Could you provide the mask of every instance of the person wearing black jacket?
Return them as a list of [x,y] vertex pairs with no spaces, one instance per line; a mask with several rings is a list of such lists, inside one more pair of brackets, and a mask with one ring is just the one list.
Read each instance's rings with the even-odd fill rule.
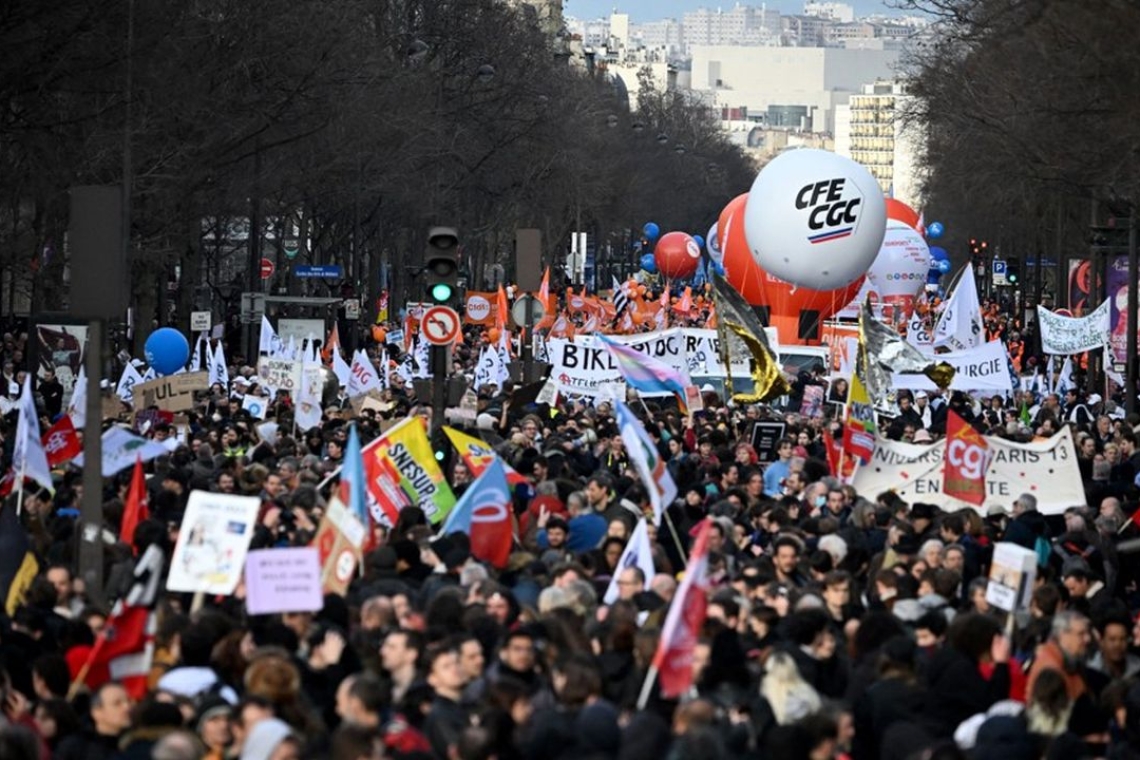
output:
[[[1009,666],[1010,644],[995,619],[979,614],[969,613],[957,616],[947,631],[947,645],[932,657],[926,670],[927,701],[923,719],[926,728],[936,737],[950,737],[961,722],[975,714],[984,712],[996,702],[1008,698],[1011,682]],[[993,670],[987,678],[983,673],[983,668]]]

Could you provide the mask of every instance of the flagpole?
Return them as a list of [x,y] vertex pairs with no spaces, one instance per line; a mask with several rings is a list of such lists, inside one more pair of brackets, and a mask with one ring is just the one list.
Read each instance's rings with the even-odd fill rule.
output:
[[642,686],[637,703],[637,711],[644,710],[652,691],[652,687],[656,679],[658,673],[658,669],[656,665],[651,665]]
[[18,484],[19,491],[18,493],[16,510],[17,518],[22,514],[22,505],[24,494],[27,459],[27,454],[26,451],[21,463]]
[[666,508],[662,512],[664,518],[671,533],[681,558],[687,562],[688,558],[687,554],[684,549],[674,524]]

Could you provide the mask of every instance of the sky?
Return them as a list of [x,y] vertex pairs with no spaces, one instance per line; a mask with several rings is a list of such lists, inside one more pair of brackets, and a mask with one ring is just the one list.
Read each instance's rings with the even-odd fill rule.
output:
[[[563,0],[564,13],[568,16],[587,19],[608,16],[616,6],[620,12],[628,13],[635,23],[670,17],[678,18],[686,12],[702,7],[727,9],[736,5],[736,0]],[[856,15],[885,14],[896,14],[884,0],[841,0],[855,8]],[[768,8],[787,14],[802,12],[803,0],[767,0],[766,4]],[[765,0],[748,0],[742,4],[760,6]]]

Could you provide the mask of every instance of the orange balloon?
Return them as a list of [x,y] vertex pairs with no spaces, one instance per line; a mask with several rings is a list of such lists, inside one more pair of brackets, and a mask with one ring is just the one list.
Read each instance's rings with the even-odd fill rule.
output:
[[384,343],[387,336],[385,329],[379,325],[374,325],[371,330],[373,340],[378,343]]
[[893,220],[900,222],[913,229],[922,233],[923,231],[920,227],[920,216],[916,211],[907,205],[893,198],[885,198],[887,218]]
[[490,328],[487,332],[487,338],[489,343],[494,344],[498,344],[500,337],[500,330],[497,328]]

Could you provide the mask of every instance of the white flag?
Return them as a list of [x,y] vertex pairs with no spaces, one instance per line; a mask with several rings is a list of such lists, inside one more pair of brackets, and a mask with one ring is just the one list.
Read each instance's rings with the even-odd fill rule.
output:
[[142,374],[141,378],[143,383],[149,382],[157,378],[157,374],[153,367],[148,367],[146,371]]
[[310,363],[303,365],[295,407],[295,420],[299,430],[306,431],[320,425],[322,414],[323,374],[319,363]]
[[396,373],[405,384],[413,381],[413,358],[411,352],[406,352],[400,363],[396,369]]
[[347,390],[347,394],[350,398],[362,395],[372,390],[380,390],[379,381],[376,370],[363,350],[358,350],[354,355],[352,365],[350,369],[350,376]]
[[351,373],[351,369],[342,356],[338,348],[334,348],[332,352],[332,370],[342,388],[347,388],[350,382]]
[[129,404],[133,404],[133,388],[135,385],[143,382],[142,377],[132,363],[128,362],[124,369],[116,388],[116,395],[125,402]]
[[656,571],[652,555],[652,549],[648,533],[647,522],[643,517],[638,522],[618,561],[603,599],[605,605],[613,604],[619,597],[618,578],[624,568],[636,566],[641,569],[644,575],[644,590],[648,590]]
[[207,367],[209,378],[209,382],[211,386],[216,383],[221,385],[224,390],[228,390],[229,384],[229,380],[228,369],[226,365],[226,359],[222,342],[219,340],[213,350],[207,352]]
[[432,376],[430,363],[430,352],[428,342],[421,338],[417,338],[414,354],[414,360],[416,367],[412,377],[419,378],[429,378]]
[[968,265],[963,271],[952,293],[945,303],[943,311],[934,330],[933,347],[947,346],[958,351],[979,347],[985,339],[975,279],[972,268]]
[[81,366],[79,372],[74,381],[72,396],[66,413],[71,419],[73,425],[77,430],[85,428],[86,412],[87,384],[84,366]]
[[1073,380],[1073,370],[1072,361],[1070,356],[1066,356],[1060,372],[1056,379],[1056,384],[1053,388],[1052,392],[1056,394],[1063,395],[1071,388],[1075,387]]
[[18,402],[19,412],[16,434],[13,451],[13,468],[19,477],[30,478],[48,490],[54,492],[54,487],[45,451],[41,439],[40,428],[31,386],[30,374],[25,376],[23,388]]
[[385,390],[389,388],[390,384],[388,361],[387,353],[385,348],[381,348],[379,357],[378,376],[379,385],[381,390]]
[[262,315],[261,328],[259,339],[259,353],[268,354],[271,356],[277,356],[284,348],[284,344],[275,331],[266,316]]
[[190,365],[190,372],[197,372],[201,370],[202,362],[202,356],[203,344],[208,345],[207,335],[206,331],[201,331],[198,336],[191,356]]
[[480,354],[476,367],[474,385],[474,389],[477,391],[492,383],[498,383],[492,370],[494,364],[497,356],[496,352],[488,347],[483,347]]
[[283,353],[283,357],[289,360],[294,360],[298,358],[298,349],[294,336],[290,334],[289,342]]

